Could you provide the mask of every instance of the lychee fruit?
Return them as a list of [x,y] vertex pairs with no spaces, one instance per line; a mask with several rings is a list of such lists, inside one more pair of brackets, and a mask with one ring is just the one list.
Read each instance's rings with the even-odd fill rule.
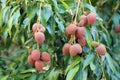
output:
[[88,24],[93,24],[95,22],[96,18],[96,14],[92,12],[87,15],[87,20]]
[[99,42],[93,41],[92,44],[93,47],[95,48],[99,46]]
[[84,46],[86,44],[86,40],[83,36],[82,38],[78,39],[78,43],[82,46]]
[[35,49],[36,50],[33,50],[31,54],[31,58],[35,61],[40,59],[40,55],[41,55],[39,50]]
[[102,55],[104,55],[106,53],[106,49],[105,45],[101,44],[96,48],[96,53]]
[[76,38],[81,38],[85,35],[85,31],[84,27],[77,27],[77,29],[75,35]]
[[42,61],[38,60],[39,61],[35,61],[35,68],[39,71],[41,71],[42,70],[44,65]]
[[28,58],[28,64],[32,66],[34,66],[35,61],[31,58],[31,55],[29,55]]
[[42,52],[41,56],[41,60],[46,62],[50,61],[50,55],[46,52]]
[[77,44],[74,44],[71,46],[69,51],[71,56],[76,56],[74,55],[81,54],[82,53],[82,49],[80,45],[76,43]]
[[82,15],[81,17],[80,15],[78,26],[81,27],[88,25],[87,24],[87,16],[86,15]]
[[34,23],[32,27],[32,30],[34,33],[38,31],[43,32],[45,31],[45,29],[42,24],[38,23]]
[[65,32],[66,36],[72,35],[75,34],[77,26],[76,25],[71,23],[72,24],[70,24],[66,27]]
[[120,24],[115,27],[115,32],[118,32],[116,33],[120,32]]
[[36,32],[34,35],[35,41],[40,44],[44,42],[45,38],[45,35],[41,32]]
[[69,49],[71,45],[70,43],[65,43],[62,49],[63,54],[65,54],[69,53]]

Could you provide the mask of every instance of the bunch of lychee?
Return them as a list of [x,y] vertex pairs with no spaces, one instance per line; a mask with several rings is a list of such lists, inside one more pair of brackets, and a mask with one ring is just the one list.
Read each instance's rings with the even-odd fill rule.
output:
[[93,41],[92,44],[93,47],[95,48],[96,54],[103,55],[105,55],[106,51],[106,49],[105,45],[98,43],[100,42]]
[[[50,60],[50,55],[46,52],[40,52],[40,50],[38,49],[33,49],[35,50],[29,49],[29,50],[28,54],[29,52],[28,58],[28,62],[31,66],[35,66],[35,68],[39,71],[41,71],[42,70],[44,66],[44,62],[49,62]],[[45,38],[45,36],[43,32],[45,31],[45,29],[40,23],[36,23],[34,24],[33,24],[32,28],[34,35],[35,40],[37,43],[38,44],[42,44],[44,42]]]
[[94,24],[94,23],[96,20],[96,14],[92,12],[87,15],[88,14],[82,14],[84,15],[80,16],[78,24],[79,27],[86,26],[88,24]]
[[86,17],[86,14],[85,14],[81,16],[80,17],[77,24],[73,23],[72,23],[68,25],[67,26],[65,29],[65,34],[67,37],[72,36],[70,37],[75,39],[74,40],[73,39],[71,43],[71,41],[67,43],[65,43],[62,49],[63,54],[68,54],[68,53],[72,56],[74,56],[78,54],[81,54],[82,52],[82,46],[86,45],[85,33],[85,29],[84,26],[86,26],[88,24],[93,24],[95,22],[96,18],[96,17],[95,13],[91,13],[93,12],[89,13]]

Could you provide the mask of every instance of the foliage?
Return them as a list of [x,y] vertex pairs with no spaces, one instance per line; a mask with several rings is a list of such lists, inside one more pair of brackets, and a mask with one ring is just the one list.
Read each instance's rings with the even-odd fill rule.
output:
[[[86,31],[86,33],[85,37],[87,41],[87,45],[84,46],[82,55],[78,55],[74,57],[72,57],[69,55],[63,55],[62,52],[62,48],[63,44],[67,42],[67,40],[65,36],[64,30],[67,24],[71,23],[75,17],[76,7],[78,3],[77,0],[0,0],[0,67],[0,79],[3,80],[19,80],[23,79],[28,80],[99,80],[104,76],[106,80],[119,80],[120,78],[120,43],[120,33],[116,33],[114,30],[115,26],[117,26],[120,22],[120,1],[118,0],[97,0],[99,1],[93,0],[80,0],[80,4],[79,9],[77,16],[77,18],[83,14],[83,10],[87,11],[88,13],[91,11],[96,13],[97,14],[97,18],[96,22],[92,25],[89,25],[85,27]],[[46,29],[45,33],[46,39],[44,43],[40,46],[40,50],[49,52],[49,53],[51,57],[50,68],[48,69],[47,65],[41,73],[37,72],[34,68],[29,65],[27,61],[28,51],[29,48],[36,49],[37,45],[34,39],[33,40],[32,25],[37,21],[41,22],[41,23]],[[96,55],[94,49],[91,45],[92,41],[99,41],[105,45],[107,49],[107,53],[103,56]]]

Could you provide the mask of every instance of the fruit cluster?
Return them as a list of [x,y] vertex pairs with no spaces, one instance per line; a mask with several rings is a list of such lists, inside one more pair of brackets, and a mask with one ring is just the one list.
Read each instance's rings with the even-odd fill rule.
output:
[[71,36],[72,40],[73,38],[72,42],[65,43],[62,49],[63,54],[71,53],[70,54],[71,56],[75,56],[75,55],[83,53],[82,52],[82,45],[83,47],[86,43],[86,40],[84,36],[85,34],[85,30],[84,26],[86,26],[88,24],[93,24],[95,22],[96,18],[96,17],[95,13],[91,13],[93,12],[90,13],[86,16],[85,14],[81,16],[80,17],[78,21],[78,24],[70,23],[72,24],[67,25],[66,29],[65,30],[65,34],[67,37]]
[[92,44],[93,47],[95,48],[96,54],[103,55],[105,55],[106,51],[106,49],[105,45],[101,44],[97,43],[99,42],[93,41]]
[[79,27],[86,26],[88,24],[94,24],[94,23],[96,19],[96,14],[92,12],[87,15],[88,14],[82,14],[84,15],[80,16],[78,24]]
[[[29,49],[28,54],[29,52],[28,58],[28,62],[31,66],[35,66],[35,68],[39,71],[41,71],[42,70],[44,66],[44,62],[49,62],[50,60],[50,55],[46,52],[41,52],[37,49],[31,50],[33,49]],[[45,31],[45,29],[41,24],[37,23],[35,23],[32,27],[32,32],[33,30],[35,40],[37,43],[38,44],[42,44],[44,42],[45,38],[45,36],[43,32]]]
[[115,27],[115,32],[119,33],[120,31],[120,24]]

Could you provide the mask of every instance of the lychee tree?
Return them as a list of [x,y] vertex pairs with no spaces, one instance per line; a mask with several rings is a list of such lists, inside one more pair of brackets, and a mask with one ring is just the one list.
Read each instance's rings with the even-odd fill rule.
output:
[[120,78],[120,38],[120,0],[97,0],[99,1],[93,0],[0,0],[0,67],[0,79],[3,80],[23,80],[21,79],[28,80],[119,80]]

